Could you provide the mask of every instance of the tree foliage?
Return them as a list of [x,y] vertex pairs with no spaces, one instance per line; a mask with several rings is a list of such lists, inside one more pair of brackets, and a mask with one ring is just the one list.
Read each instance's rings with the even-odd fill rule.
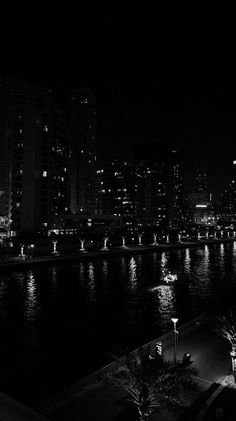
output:
[[189,399],[191,394],[195,393],[197,389],[197,385],[192,376],[196,374],[196,370],[185,362],[179,361],[175,363],[166,360],[158,354],[152,357],[141,350],[136,354],[127,356],[121,363],[119,367],[114,373],[110,374],[115,383],[124,388],[127,392],[129,396],[129,400],[134,404],[138,412],[140,421],[148,420],[150,416],[154,411],[158,411],[166,407],[173,409],[184,405],[186,398]]
[[219,316],[216,317],[216,321],[214,327],[214,331],[221,336],[229,341],[232,347],[232,351],[236,352],[236,314],[230,309],[228,310],[227,310],[226,314]]

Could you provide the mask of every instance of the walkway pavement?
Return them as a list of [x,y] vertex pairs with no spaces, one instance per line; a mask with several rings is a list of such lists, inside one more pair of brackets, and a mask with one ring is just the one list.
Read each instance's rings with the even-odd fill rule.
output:
[[[66,390],[48,400],[43,402],[38,406],[38,410],[47,416],[52,420],[60,421],[65,420],[71,421],[79,419],[85,421],[95,420],[98,421],[122,421],[135,419],[133,411],[127,407],[125,400],[127,396],[124,391],[111,384],[105,384],[99,381],[96,384],[90,377],[87,382],[83,383],[79,382]],[[229,373],[230,365],[229,349],[228,345],[223,339],[219,337],[206,325],[193,322],[179,327],[179,338],[177,346],[177,357],[181,358],[185,352],[190,352],[195,366],[198,370],[198,381],[201,389],[201,393],[195,397],[197,401],[203,392],[211,395],[218,386],[220,382],[223,382],[222,390],[226,385],[225,380],[230,381]],[[173,337],[172,332],[162,336],[165,358],[169,359],[173,359]],[[194,411],[186,420],[196,419],[209,396],[204,395],[203,401],[197,404]],[[158,420],[169,421],[173,418],[171,414],[165,412],[158,416]],[[207,414],[206,410],[202,415],[204,420]],[[157,415],[154,414],[152,420],[157,419]],[[155,345],[158,338],[150,344]]]

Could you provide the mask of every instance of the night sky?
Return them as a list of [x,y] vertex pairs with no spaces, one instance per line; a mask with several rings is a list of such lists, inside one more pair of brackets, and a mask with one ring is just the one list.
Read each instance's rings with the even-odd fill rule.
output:
[[89,86],[97,96],[97,144],[101,155],[110,151],[114,154],[126,156],[139,143],[151,143],[171,140],[184,149],[185,158],[186,190],[191,189],[195,170],[199,167],[206,167],[209,174],[209,188],[214,193],[223,189],[230,178],[230,167],[232,160],[236,158],[236,133],[235,40],[234,12],[227,7],[212,5],[171,5],[154,7],[146,4],[111,5],[105,4],[95,5],[91,3],[78,6],[72,3],[53,3],[32,2],[20,4],[2,5],[0,10],[1,18],[1,73],[22,77],[37,84],[58,88]]

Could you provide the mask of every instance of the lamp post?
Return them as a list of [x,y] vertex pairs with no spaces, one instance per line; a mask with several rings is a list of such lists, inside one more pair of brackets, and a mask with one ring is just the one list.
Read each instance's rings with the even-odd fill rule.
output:
[[22,259],[25,259],[24,249],[25,245],[23,244],[21,244],[20,249],[20,253],[19,257]]
[[108,246],[107,248],[107,243],[109,239],[110,238],[106,237],[104,239],[104,245],[102,249],[100,250],[105,251],[109,251]]
[[236,353],[233,349],[230,353],[231,357],[232,367],[232,371],[234,378],[234,383],[236,383]]
[[171,318],[172,323],[173,321],[174,328],[173,326],[174,342],[174,362],[176,365],[176,351],[177,341],[177,337],[178,333],[176,329],[176,325],[178,321],[178,318]]
[[156,245],[154,246],[158,245],[157,240],[156,242],[157,238],[157,234],[153,234],[153,237],[154,241],[152,245]]
[[138,235],[139,241],[138,245],[141,246],[142,246],[142,235],[140,234]]

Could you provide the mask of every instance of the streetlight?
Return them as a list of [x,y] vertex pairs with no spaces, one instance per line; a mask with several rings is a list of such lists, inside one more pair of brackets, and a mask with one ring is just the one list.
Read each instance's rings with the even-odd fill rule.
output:
[[174,337],[174,362],[176,365],[176,351],[177,339],[178,331],[176,329],[176,325],[178,321],[178,318],[171,318],[172,323],[173,321],[174,327],[173,331]]
[[234,350],[233,350],[230,352],[232,364],[232,372],[234,377],[234,381],[236,384],[236,354]]

